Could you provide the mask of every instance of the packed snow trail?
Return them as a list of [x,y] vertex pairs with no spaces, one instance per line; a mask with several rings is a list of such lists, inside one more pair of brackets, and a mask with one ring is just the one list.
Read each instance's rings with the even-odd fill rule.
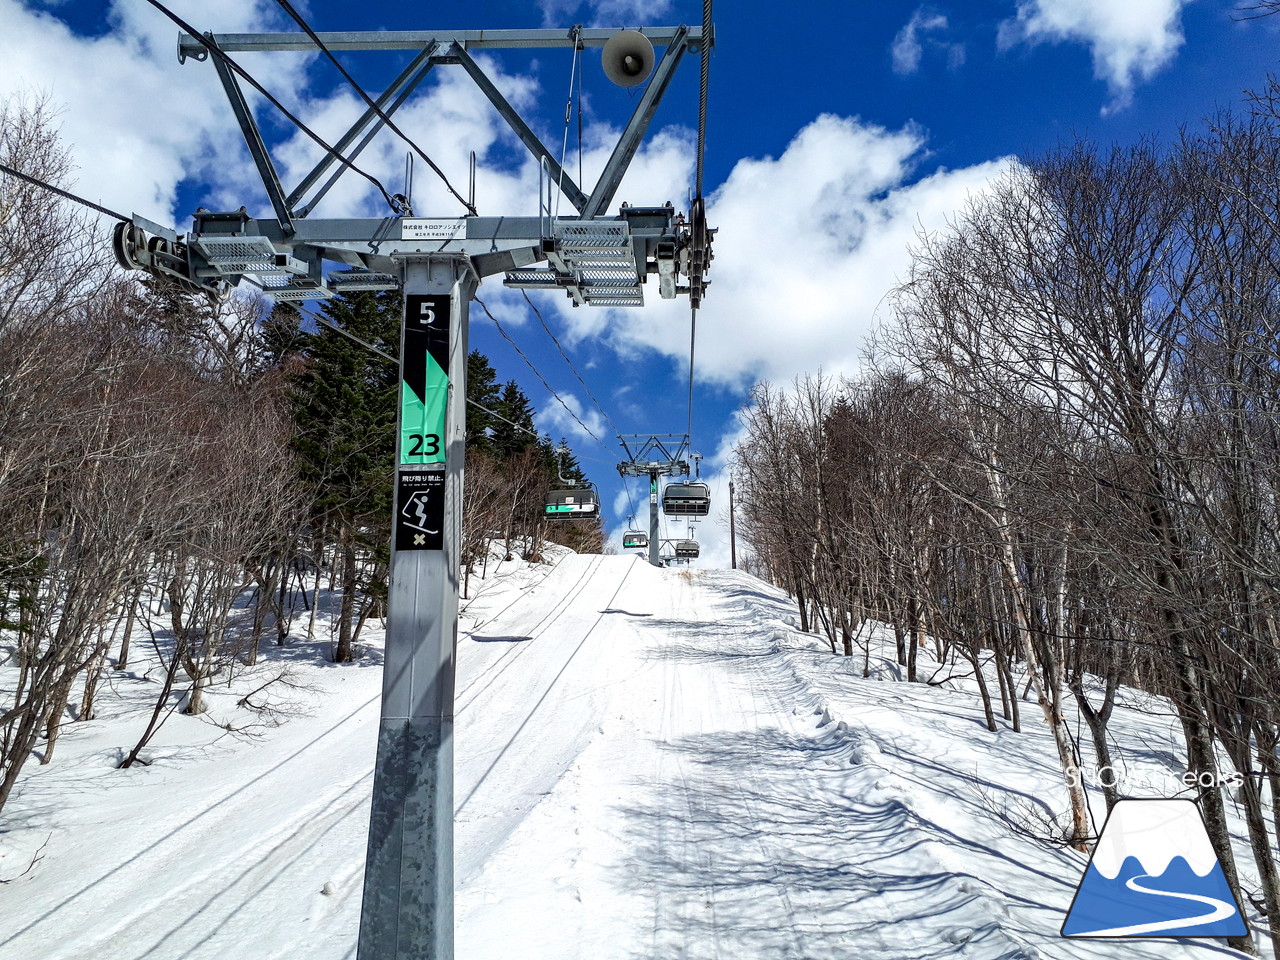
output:
[[[1064,941],[1056,935],[1086,861],[1017,836],[998,812],[1011,800],[1057,797],[1051,740],[1030,722],[1024,734],[980,730],[980,708],[969,692],[860,677],[861,664],[828,654],[822,641],[792,628],[793,606],[775,590],[742,573],[655,569],[637,558],[560,555],[555,566],[502,564],[466,606],[459,646],[456,745],[457,958],[465,960],[743,960],[1032,960],[1036,958],[1194,958],[1229,954],[1214,941]],[[0,960],[347,960],[355,955],[380,685],[376,634],[362,666],[319,665],[316,648],[299,643],[282,651],[324,696],[257,743],[238,742],[191,718],[173,717],[142,770],[117,771],[119,726],[69,724],[53,766],[34,769],[6,813],[31,850],[50,832],[45,858],[29,876],[0,887]]]
[[[526,956],[552,958],[752,958],[1021,956],[997,929],[959,941],[921,936],[922,927],[895,919],[949,913],[974,898],[926,854],[905,810],[893,797],[850,803],[831,771],[849,765],[847,743],[818,733],[806,692],[786,665],[745,577],[654,569],[639,561],[605,560],[605,564],[632,563],[631,574],[606,605],[595,603],[600,616],[582,653],[597,664],[589,686],[564,689],[562,700],[576,705],[555,737],[562,745],[559,781],[491,859],[482,864],[459,857],[459,956],[499,957],[517,942]],[[541,643],[580,650],[576,632],[560,629]],[[583,703],[598,719],[595,737],[583,746]],[[464,812],[458,827],[462,850],[473,825]],[[545,739],[537,744],[540,766],[549,752]],[[546,723],[560,726],[553,710]]]
[[[1020,784],[1054,785],[1051,740],[1037,728],[1018,735],[979,733],[980,707],[970,694],[857,677],[853,665],[790,627],[794,609],[778,592],[743,573],[657,569],[629,558],[576,559],[573,570],[595,587],[566,598],[550,620],[541,605],[513,606],[486,630],[522,645],[521,660],[478,675],[485,718],[460,716],[458,851],[458,956],[467,960],[507,960],[513,950],[537,960],[908,960],[1222,956],[1215,941],[1065,941],[1057,935],[1085,859],[1014,836],[993,809],[993,797],[1021,799]],[[489,776],[480,795],[464,786],[490,769],[484,757],[496,757],[519,778]],[[481,722],[492,732],[477,743]]]

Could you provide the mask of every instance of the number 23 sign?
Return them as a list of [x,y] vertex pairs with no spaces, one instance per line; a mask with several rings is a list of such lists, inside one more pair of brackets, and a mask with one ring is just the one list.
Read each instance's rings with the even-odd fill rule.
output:
[[404,465],[444,463],[445,459],[446,408],[449,389],[448,361],[451,303],[448,295],[410,295],[406,297],[401,366],[399,464]]

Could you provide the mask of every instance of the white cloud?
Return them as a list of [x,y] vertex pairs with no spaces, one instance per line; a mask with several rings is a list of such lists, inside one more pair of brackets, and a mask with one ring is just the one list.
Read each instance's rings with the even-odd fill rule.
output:
[[1182,8],[1191,0],[1019,0],[1016,18],[1001,25],[999,43],[1003,49],[1019,43],[1078,41],[1089,45],[1092,54],[1095,75],[1107,83],[1112,96],[1104,114],[1129,105],[1135,85],[1151,77],[1172,60],[1183,42],[1180,18]]
[[[740,159],[725,183],[709,199],[708,222],[717,229],[711,285],[699,316],[697,379],[741,389],[759,377],[786,383],[798,374],[822,368],[833,375],[858,366],[866,332],[871,328],[877,307],[896,279],[906,274],[908,249],[920,227],[937,229],[1006,165],[1001,160],[955,171],[942,170],[913,183],[909,182],[925,144],[917,128],[890,131],[851,118],[823,115],[802,129],[779,158]],[[581,337],[607,333],[609,346],[625,355],[627,350],[657,350],[679,367],[688,362],[689,308],[684,297],[674,301],[659,300],[653,283],[646,286],[645,310],[562,310],[569,323]],[[662,202],[661,192],[641,193],[641,183],[630,197],[635,203]]]
[[[76,192],[123,213],[137,212],[159,221],[182,226],[190,211],[175,209],[178,184],[189,175],[204,174],[223,182],[254,175],[241,138],[211,63],[178,64],[176,54],[177,27],[147,4],[114,2],[107,13],[112,31],[96,38],[77,35],[55,16],[12,0],[0,0],[0,95],[45,96],[60,113],[62,140],[76,162]],[[269,29],[277,25],[274,5],[260,0],[231,0],[211,6],[194,0],[174,0],[172,8],[195,26],[220,32]],[[244,61],[271,89],[284,91],[296,88],[305,58],[267,62],[262,57]]]
[[[905,75],[912,74],[919,70],[924,51],[923,35],[940,33],[948,29],[948,20],[946,16],[928,11],[923,7],[916,9],[909,21],[896,36],[891,46],[891,53],[894,72]],[[948,43],[934,38],[926,38],[932,44],[947,52],[949,65],[954,69],[964,62],[964,45]]]
[[557,393],[563,403],[550,396],[534,417],[535,425],[539,432],[548,434],[556,441],[563,437],[578,445],[584,442],[591,445],[586,448],[590,457],[596,457],[600,451],[593,437],[606,444],[613,434],[598,410],[589,407],[573,392],[558,389]]
[[[543,13],[544,23],[557,26],[569,25],[575,22],[584,22],[592,26],[647,26],[662,23],[661,18],[669,14],[672,7],[672,0],[594,0],[587,2],[580,0],[538,0],[538,5]],[[587,12],[585,21],[580,19],[584,7]]]

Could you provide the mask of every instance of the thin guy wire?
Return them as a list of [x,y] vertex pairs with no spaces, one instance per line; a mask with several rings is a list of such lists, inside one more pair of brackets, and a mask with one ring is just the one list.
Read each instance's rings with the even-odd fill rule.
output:
[[550,338],[574,375],[582,385],[588,396],[599,411],[615,435],[620,432],[616,425],[594,395],[590,388],[582,377],[554,334],[549,328],[542,314],[530,298],[525,290],[521,290],[524,298],[537,317],[543,329]]
[[[379,348],[359,338],[316,313],[304,311],[300,308],[295,308],[300,315],[330,328],[360,345],[382,358],[399,365],[399,359],[383,351]],[[543,439],[541,435],[530,429],[514,422],[468,397],[467,402],[478,409],[511,426],[534,437],[540,441]]]
[[568,94],[566,103],[562,147],[560,158],[560,178],[558,186],[559,190],[556,200],[556,216],[558,217],[560,202],[563,195],[563,184],[566,154],[572,113],[574,86],[574,81],[577,76],[581,49],[578,44],[579,29],[575,26],[572,31],[571,36],[575,43],[573,56],[571,62],[571,71]]
[[565,402],[546,380],[517,344],[507,333],[500,322],[492,313],[480,298],[474,297],[474,301],[479,304],[489,318],[495,325],[499,332],[516,351],[538,378],[542,384],[587,434],[607,451],[609,450],[603,443]]
[[131,218],[118,213],[16,169],[0,162],[0,171],[39,187],[100,213],[124,222],[131,222]]
[[414,152],[418,154],[440,178],[448,190],[468,211],[473,217],[478,215],[475,207],[456,190],[442,170],[409,136],[405,134],[365,91],[345,68],[288,0],[276,0],[282,9],[295,21],[333,64],[355,91],[393,133],[400,137]]
[[346,168],[358,174],[374,185],[380,192],[390,208],[396,212],[397,207],[388,191],[376,177],[360,168],[321,138],[271,94],[247,71],[217,46],[216,41],[210,36],[201,34],[192,26],[157,0],[145,0],[187,33],[196,38],[215,56],[249,84],[307,136]]

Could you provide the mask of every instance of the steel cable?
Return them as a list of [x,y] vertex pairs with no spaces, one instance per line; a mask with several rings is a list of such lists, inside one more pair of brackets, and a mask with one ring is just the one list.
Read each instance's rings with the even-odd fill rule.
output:
[[707,102],[709,82],[709,58],[714,36],[714,29],[712,25],[712,0],[704,0],[703,12],[698,122],[695,187],[697,197],[701,198],[703,194],[703,179]]
[[131,218],[118,213],[70,192],[0,162],[0,171],[39,187],[102,214],[124,222],[131,222]]
[[501,335],[516,351],[543,385],[582,429],[589,436],[608,452],[609,450],[600,439],[578,416],[563,400],[519,346],[510,336],[503,327],[501,323],[480,298],[476,297],[473,301],[481,306],[485,313],[494,324]]
[[471,216],[478,216],[476,208],[456,190],[440,167],[407,135],[392,121],[389,115],[384,112],[345,68],[288,0],[276,0],[282,9],[294,20],[343,76],[355,91],[393,133],[400,137],[440,178],[450,193],[467,209]]
[[364,178],[376,187],[392,210],[398,212],[397,205],[383,184],[373,175],[360,168],[324,140],[273,96],[252,75],[218,47],[215,39],[209,34],[202,35],[192,26],[157,0],[145,0],[152,6],[191,36],[199,39],[208,51],[249,84],[301,131],[343,166]]

